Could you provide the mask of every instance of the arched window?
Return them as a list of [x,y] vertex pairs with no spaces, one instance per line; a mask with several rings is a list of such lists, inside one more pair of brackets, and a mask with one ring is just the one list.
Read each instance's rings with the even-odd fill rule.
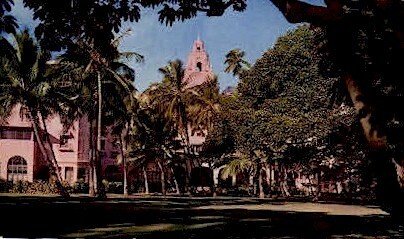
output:
[[200,62],[198,62],[196,66],[197,66],[197,71],[200,72],[202,71],[202,63]]
[[25,159],[19,156],[15,156],[11,158],[10,158],[7,165],[7,177],[8,181],[16,182],[19,181],[23,181],[28,180],[27,169],[27,163]]

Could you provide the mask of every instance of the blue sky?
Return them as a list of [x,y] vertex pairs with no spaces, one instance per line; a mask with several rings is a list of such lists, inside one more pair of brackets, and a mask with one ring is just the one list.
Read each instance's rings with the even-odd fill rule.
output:
[[[253,62],[258,58],[269,48],[273,45],[277,38],[297,26],[288,23],[276,8],[267,0],[249,0],[247,10],[242,13],[227,11],[224,16],[208,18],[202,14],[193,19],[183,22],[177,22],[171,27],[167,27],[159,23],[157,14],[155,10],[147,9],[143,10],[141,20],[136,23],[125,22],[121,30],[131,28],[133,33],[122,42],[121,49],[125,51],[135,51],[145,56],[145,63],[127,62],[137,71],[136,87],[141,91],[147,88],[150,84],[161,80],[161,76],[156,69],[165,65],[170,60],[179,58],[185,62],[193,42],[199,34],[205,44],[210,57],[214,72],[218,75],[221,88],[237,85],[237,80],[232,75],[224,73],[224,56],[230,49],[239,48],[245,50],[248,61]],[[36,24],[32,19],[32,12],[22,7],[22,0],[15,0],[16,3],[12,13],[16,17],[21,28],[27,27],[32,30]],[[319,3],[321,0],[310,0],[309,2]]]

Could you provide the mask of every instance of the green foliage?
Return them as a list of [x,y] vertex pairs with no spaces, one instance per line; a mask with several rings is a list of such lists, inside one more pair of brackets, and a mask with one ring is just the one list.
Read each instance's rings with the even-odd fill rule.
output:
[[105,191],[106,193],[121,194],[123,193],[123,184],[120,182],[108,182],[107,180],[103,180],[102,182],[105,188]]
[[[55,195],[59,193],[59,192],[54,181],[48,181],[50,182],[38,180],[33,182],[23,181],[19,181],[14,183],[2,180],[0,182],[0,192],[7,193],[27,194],[40,195]],[[64,181],[63,184],[64,188],[71,193],[80,193],[78,194],[88,193],[88,183],[86,183],[82,180],[78,180],[80,181],[75,182],[72,186],[68,183]]]
[[3,32],[8,33],[15,33],[16,28],[18,28],[18,25],[16,20],[13,16],[5,14],[10,11],[11,11],[11,8],[14,4],[13,0],[2,0],[0,3],[0,37]]
[[204,152],[219,159],[218,165],[227,164],[222,177],[248,171],[254,177],[265,164],[272,164],[277,161],[279,166],[297,170],[303,174],[314,174],[321,171],[326,173],[331,180],[351,179],[352,191],[359,192],[361,187],[365,184],[363,171],[367,166],[364,162],[365,152],[358,127],[355,123],[354,109],[343,102],[336,100],[335,93],[339,73],[333,67],[323,68],[329,60],[328,56],[319,50],[320,43],[325,42],[324,34],[322,30],[303,25],[279,38],[274,47],[270,49],[248,70],[241,73],[237,93],[231,96],[224,96],[221,101],[221,111],[215,119],[213,130],[209,133]]
[[74,193],[83,194],[87,194],[89,191],[89,184],[83,181],[85,180],[82,179],[80,179],[74,183],[72,187],[72,192]]
[[226,57],[225,64],[227,65],[225,69],[226,74],[227,73],[232,73],[234,77],[235,76],[240,75],[246,70],[248,70],[251,66],[249,62],[248,62],[244,59],[245,53],[245,52],[240,49],[233,49],[227,53],[225,57]]
[[190,102],[188,102],[188,116],[191,125],[194,131],[198,131],[209,130],[213,127],[213,121],[214,119],[220,111],[220,106],[221,96],[219,92],[219,88],[217,76],[215,76],[211,79],[210,79],[202,84],[194,87],[192,91]]
[[[33,194],[58,194],[58,190],[55,184],[56,183],[51,182],[39,181],[30,182],[24,181],[19,181],[15,183],[14,183],[12,187],[9,191],[11,193]],[[66,185],[63,185],[68,187],[68,184],[63,183]]]
[[144,1],[130,0],[119,1],[111,0],[98,1],[88,0],[59,0],[57,3],[52,0],[24,0],[24,5],[34,11],[34,18],[41,21],[35,31],[36,37],[41,40],[42,46],[48,49],[56,51],[65,48],[78,39],[93,40],[95,45],[99,46],[101,52],[108,49],[108,44],[114,37],[114,32],[118,33],[122,25],[122,21],[139,21],[142,8],[157,8],[159,11],[159,21],[167,25],[171,25],[176,21],[189,19],[195,17],[198,11],[204,12],[209,16],[213,16],[222,15],[227,8],[231,7],[236,11],[243,11],[246,7],[246,0],[195,0],[191,1],[187,0],[174,1],[168,0],[142,0]]
[[322,56],[316,53],[316,46],[313,41],[318,35],[318,29],[313,30],[306,26],[300,26],[299,28],[278,39],[274,47],[266,52],[254,65],[249,71],[241,75],[241,80],[238,89],[241,108],[236,113],[238,122],[234,125],[239,125],[236,136],[236,140],[240,148],[252,150],[258,149],[268,153],[281,153],[289,146],[297,144],[314,144],[320,142],[333,130],[334,126],[343,123],[351,124],[351,122],[338,121],[347,119],[346,114],[352,115],[352,109],[347,108],[347,112],[342,113],[337,109],[330,108],[330,96],[337,78],[324,78],[318,66]]
[[40,114],[44,119],[56,112],[62,114],[64,113],[66,108],[73,103],[69,92],[50,76],[49,69],[47,62],[50,58],[50,52],[42,51],[34,40],[29,34],[27,30],[18,34],[14,34],[14,45],[5,39],[0,39],[2,47],[0,51],[0,83],[2,90],[0,93],[0,107],[1,117],[6,118],[11,111],[18,104],[22,106],[22,115],[26,116],[28,108],[32,114]]
[[6,193],[10,191],[11,188],[12,190],[13,184],[14,183],[1,179],[0,179],[0,192],[2,193]]
[[187,147],[189,146],[189,140],[188,123],[189,125],[188,109],[190,100],[195,96],[195,92],[191,89],[187,87],[185,82],[183,82],[184,74],[185,71],[183,67],[183,63],[179,60],[169,61],[167,66],[159,69],[163,76],[163,79],[161,83],[151,86],[145,93],[148,95],[151,108],[157,109],[158,113],[164,116],[171,125],[180,135],[184,145]]

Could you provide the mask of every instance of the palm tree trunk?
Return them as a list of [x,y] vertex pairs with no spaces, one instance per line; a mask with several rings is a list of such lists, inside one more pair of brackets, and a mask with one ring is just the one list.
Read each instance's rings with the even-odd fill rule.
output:
[[288,188],[287,181],[287,174],[286,170],[284,166],[281,166],[281,178],[280,185],[282,193],[285,197],[287,197],[291,196]]
[[[181,136],[183,142],[185,146],[184,147],[185,157],[186,169],[187,173],[188,181],[190,181],[192,168],[191,155],[191,150],[189,144],[189,137],[185,136]],[[189,134],[188,130],[183,130],[185,131],[184,134],[187,135]],[[189,184],[185,185],[188,186],[188,185]]]
[[102,85],[100,72],[97,73],[98,93],[98,107],[97,128],[97,141],[96,156],[95,171],[96,176],[95,177],[97,180],[96,184],[97,188],[97,197],[103,198],[107,195],[105,195],[105,191],[102,184],[101,175],[101,151],[102,129]]
[[180,190],[178,182],[175,175],[174,171],[172,167],[170,167],[174,183],[176,192],[176,194],[180,195]]
[[89,195],[90,197],[94,197],[96,193],[95,190],[95,180],[94,167],[95,169],[94,160],[94,121],[92,120],[90,120],[90,137],[89,141],[90,153],[90,160],[89,179]]
[[265,163],[265,170],[264,170],[266,174],[266,181],[269,193],[270,195],[271,191],[270,185],[271,183],[271,173],[269,163]]
[[186,108],[184,104],[181,104],[180,107],[180,111],[183,124],[182,126],[185,135],[184,136],[185,145],[186,153],[186,168],[187,172],[186,185],[186,191],[189,192],[190,188],[191,177],[192,167],[192,161],[191,157],[192,153],[191,152],[189,135],[188,124],[188,119],[187,117]]
[[127,171],[126,158],[125,153],[126,149],[126,145],[124,145],[123,140],[124,142],[123,138],[122,133],[119,138],[120,144],[120,148],[123,166],[123,184],[124,196],[127,196],[128,194],[127,177]]
[[316,194],[315,198],[318,200],[321,195],[321,171],[319,171],[316,175],[317,179],[317,183]]
[[270,194],[272,194],[273,186],[272,188],[273,184],[273,170],[274,170],[271,162],[269,162],[269,175],[270,173],[269,180],[269,190]]
[[254,165],[254,170],[252,174],[253,182],[252,180],[253,186],[253,195],[256,196],[257,196],[258,192],[258,182],[257,177],[258,173],[257,175],[258,168],[257,170],[256,165]]
[[57,161],[53,150],[52,145],[49,140],[49,135],[47,130],[45,128],[44,131],[45,136],[43,139],[39,131],[40,129],[40,121],[37,113],[33,109],[29,109],[29,114],[33,128],[34,134],[38,144],[40,150],[42,154],[49,166],[51,174],[55,177],[56,181],[56,185],[62,197],[66,198],[70,197],[68,192],[62,184],[63,179],[62,179]]
[[161,184],[162,192],[163,196],[166,196],[166,192],[165,179],[165,175],[163,167],[161,163],[160,159],[156,159],[156,161],[160,170],[160,174]]
[[259,198],[264,198],[265,196],[263,188],[263,182],[262,171],[261,167],[258,171],[258,186],[259,194]]
[[145,194],[149,194],[149,190],[148,179],[146,169],[144,165],[142,168],[144,180],[145,193],[144,191]]

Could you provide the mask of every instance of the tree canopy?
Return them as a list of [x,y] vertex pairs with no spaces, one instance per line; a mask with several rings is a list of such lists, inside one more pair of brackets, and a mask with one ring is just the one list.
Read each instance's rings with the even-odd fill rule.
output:
[[[302,26],[297,29],[288,33],[279,39],[273,48],[269,50],[253,65],[251,69],[241,74],[240,81],[236,95],[224,97],[222,101],[222,111],[215,122],[215,126],[205,146],[208,151],[213,152],[215,148],[225,154],[231,153],[228,147],[233,147],[233,152],[238,151],[248,155],[253,155],[254,151],[261,151],[271,157],[283,157],[293,148],[304,148],[311,147],[316,152],[312,157],[325,158],[326,151],[323,147],[328,146],[330,136],[342,128],[346,130],[355,128],[355,120],[353,108],[344,103],[332,104],[331,97],[339,78],[325,77],[320,70],[320,63],[324,58],[317,50],[317,39],[325,36],[320,29],[311,29],[307,26]],[[321,151],[325,154],[317,155]],[[297,157],[303,157],[302,153]]]

